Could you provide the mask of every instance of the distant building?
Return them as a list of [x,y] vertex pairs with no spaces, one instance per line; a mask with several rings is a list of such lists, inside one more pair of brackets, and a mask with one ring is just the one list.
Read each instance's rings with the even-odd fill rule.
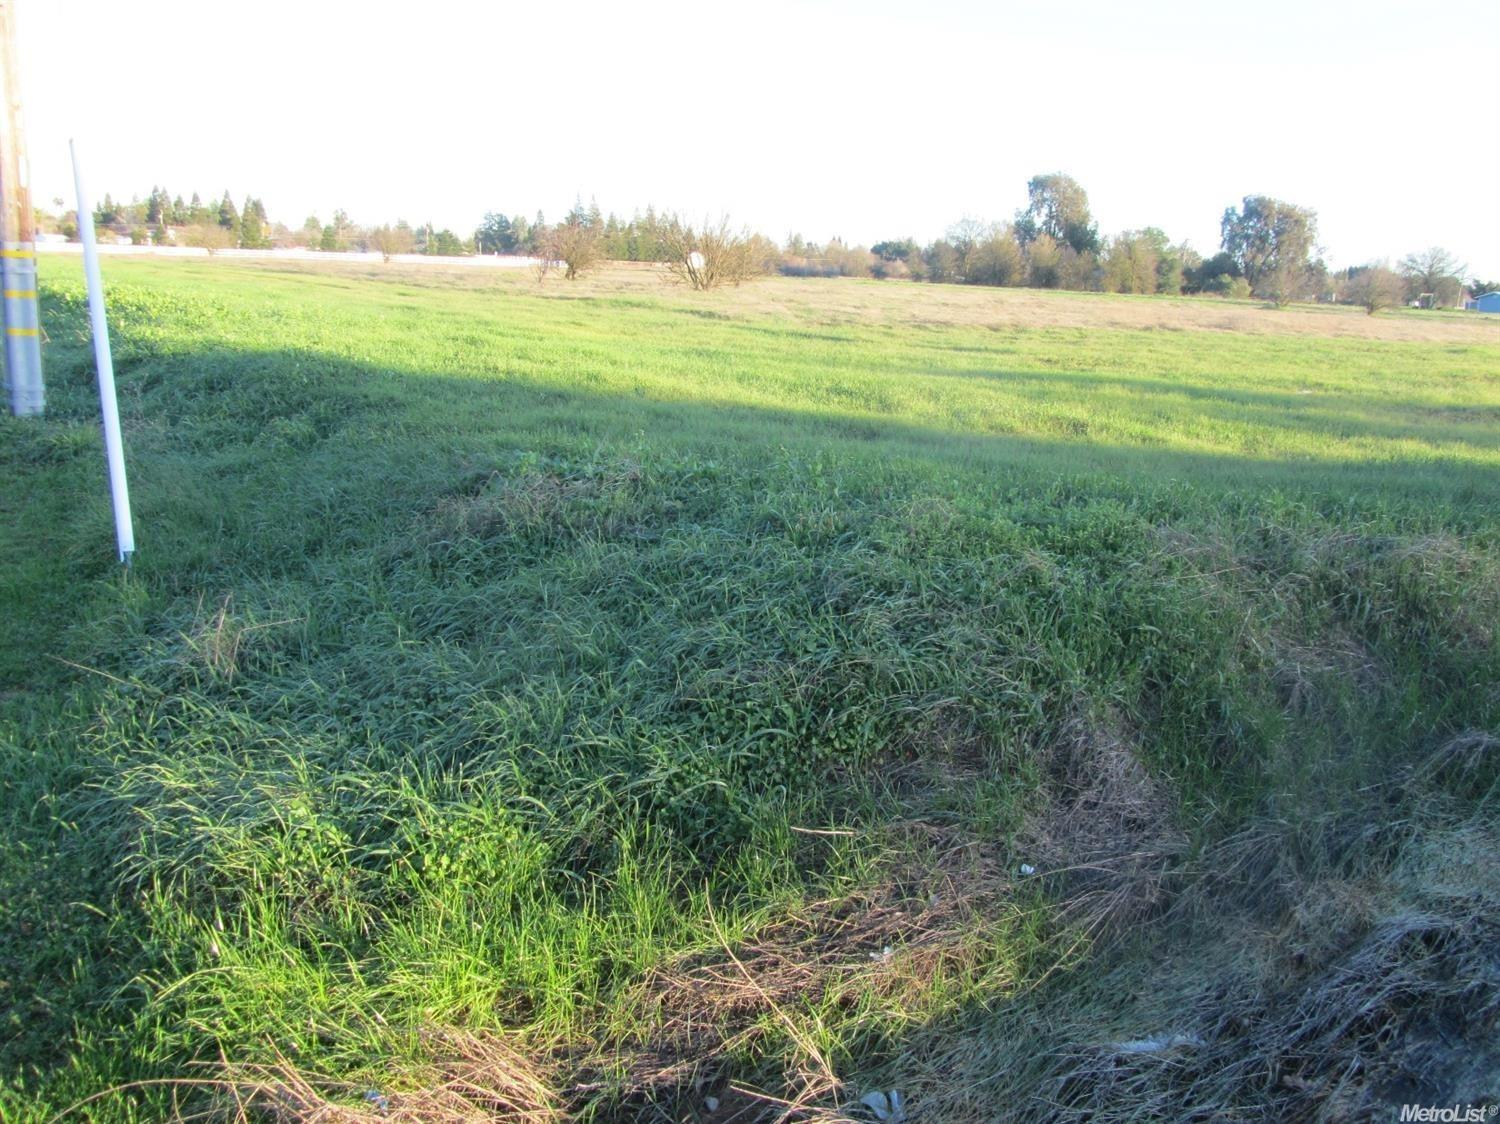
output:
[[1468,310],[1489,313],[1500,313],[1500,291],[1493,291],[1478,295],[1464,303],[1464,308]]

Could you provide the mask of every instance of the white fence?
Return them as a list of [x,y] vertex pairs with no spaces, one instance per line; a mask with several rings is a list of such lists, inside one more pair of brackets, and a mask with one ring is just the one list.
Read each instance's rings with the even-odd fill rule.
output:
[[[216,249],[211,256],[221,258],[340,262],[384,262],[383,256],[377,252],[326,252],[297,247],[282,249]],[[449,256],[413,254],[395,254],[390,262],[405,265],[438,265],[491,268],[527,268],[537,265],[539,259],[531,257],[495,255]],[[101,244],[97,248],[101,255],[133,255],[206,258],[211,254],[206,248],[174,246]],[[39,240],[35,245],[39,253],[78,256],[82,254],[82,243]]]

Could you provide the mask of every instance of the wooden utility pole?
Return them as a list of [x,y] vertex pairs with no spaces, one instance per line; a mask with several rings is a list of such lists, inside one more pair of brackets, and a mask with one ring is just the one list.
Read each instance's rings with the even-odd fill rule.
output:
[[[17,72],[13,0],[0,0],[0,67],[3,71],[3,104],[0,108],[0,276],[3,280],[4,355],[11,407],[16,416],[41,415],[44,405],[34,223],[22,120],[19,76]],[[90,221],[92,216],[79,216],[79,223]]]

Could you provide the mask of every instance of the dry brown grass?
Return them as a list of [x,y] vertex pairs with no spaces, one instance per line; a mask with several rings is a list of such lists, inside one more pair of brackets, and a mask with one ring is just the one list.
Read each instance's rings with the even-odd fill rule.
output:
[[954,326],[1000,329],[1075,328],[1158,331],[1197,331],[1378,340],[1500,344],[1500,319],[1461,313],[1400,310],[1371,317],[1358,307],[1300,304],[1278,309],[1257,301],[1234,301],[1216,297],[1143,296],[864,280],[769,277],[736,289],[697,293],[678,287],[663,266],[643,263],[610,263],[574,282],[553,281],[539,288],[527,270],[502,271],[439,266],[423,267],[378,266],[367,263],[215,261],[214,268],[327,273],[428,288],[525,292],[564,299],[587,296],[650,295],[669,303],[716,310],[735,317],[768,318],[819,325],[858,324]]
[[199,1084],[212,1095],[206,1107],[179,1114],[179,1120],[231,1121],[241,1124],[264,1120],[288,1124],[471,1124],[500,1120],[524,1124],[558,1124],[567,1118],[560,1106],[556,1077],[534,1051],[520,1050],[500,1036],[443,1031],[424,1036],[432,1060],[420,1070],[402,1076],[400,1091],[361,1088],[306,1073],[285,1057],[267,1064],[229,1064],[216,1079]]
[[1185,896],[1196,921],[1150,930],[1154,955],[1097,957],[1088,974],[1061,981],[1052,994],[1026,993],[973,1036],[939,1025],[915,1033],[887,1074],[905,1089],[909,1121],[975,1124],[996,1119],[1050,1121],[1224,1120],[1367,1121],[1393,1119],[1402,1103],[1486,1103],[1500,1097],[1500,867],[1493,832],[1481,820],[1426,835],[1409,833],[1395,869],[1298,879],[1276,855],[1256,856],[1268,847],[1283,853],[1286,841],[1259,832],[1205,861],[1237,869],[1238,892],[1225,896],[1217,880],[1191,888]]
[[1173,860],[1183,853],[1187,840],[1173,822],[1173,802],[1166,788],[1147,773],[1121,718],[1112,712],[1098,715],[1078,710],[1050,751],[1045,806],[1025,830],[1026,849],[1040,873],[1057,882],[1064,917],[1091,934],[1143,920],[1165,900],[1164,880]]

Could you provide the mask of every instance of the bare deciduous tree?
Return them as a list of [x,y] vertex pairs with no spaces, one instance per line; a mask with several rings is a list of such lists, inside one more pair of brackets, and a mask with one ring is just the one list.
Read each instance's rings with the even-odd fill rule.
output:
[[727,217],[722,217],[716,225],[705,221],[698,229],[673,215],[663,226],[660,239],[669,273],[698,290],[706,290],[728,284],[736,286],[765,272],[765,255],[754,237],[746,230],[733,230]]
[[384,261],[389,262],[395,254],[411,252],[415,244],[414,234],[404,223],[394,227],[387,225],[370,230],[368,240],[371,247],[381,253]]
[[[565,276],[569,280],[574,280],[597,265],[603,257],[598,228],[592,224],[570,221],[551,228],[542,240],[540,257],[549,262],[561,262]],[[539,281],[545,277],[545,272],[539,272]]]
[[1403,279],[1381,262],[1366,267],[1351,277],[1344,291],[1349,301],[1362,307],[1371,315],[1382,309],[1400,305],[1403,301],[1404,287]]
[[1451,253],[1440,247],[1433,247],[1404,257],[1400,264],[1401,273],[1406,280],[1409,298],[1428,302],[1426,306],[1449,307],[1460,303],[1463,285],[1461,278],[1466,268]]

